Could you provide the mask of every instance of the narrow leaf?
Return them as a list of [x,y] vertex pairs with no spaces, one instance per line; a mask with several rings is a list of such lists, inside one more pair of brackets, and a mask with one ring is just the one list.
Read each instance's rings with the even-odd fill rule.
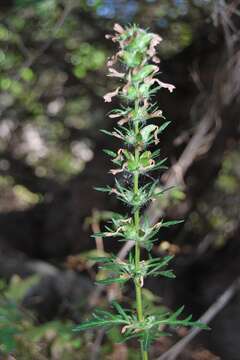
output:
[[169,227],[174,225],[179,224],[185,221],[183,220],[172,220],[174,221],[170,221],[164,222],[162,223],[161,227]]

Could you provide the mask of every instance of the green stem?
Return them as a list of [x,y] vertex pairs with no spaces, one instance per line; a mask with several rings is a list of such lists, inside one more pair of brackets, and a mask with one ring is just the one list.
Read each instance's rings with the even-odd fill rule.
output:
[[[139,279],[136,279],[135,282],[136,303],[137,307],[137,313],[138,319],[140,322],[144,320],[143,312],[142,297],[141,285]],[[136,273],[139,271],[140,267],[140,245],[138,239],[135,243],[135,267]],[[137,209],[134,214],[134,221],[137,232],[139,232],[140,228],[140,211],[141,210]],[[139,190],[139,175],[137,171],[134,175],[134,194],[138,194]],[[148,355],[147,351],[145,351],[143,347],[143,343],[141,340],[141,354],[142,360],[148,360]],[[139,157],[139,150],[137,147],[135,150],[135,158],[138,159]],[[135,129],[136,132],[138,132],[138,124],[136,124]]]

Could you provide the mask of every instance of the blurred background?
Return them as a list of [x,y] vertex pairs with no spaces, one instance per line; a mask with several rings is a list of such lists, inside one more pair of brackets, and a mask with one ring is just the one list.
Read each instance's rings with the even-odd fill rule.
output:
[[[240,298],[238,292],[238,281],[240,273],[240,145],[239,141],[240,87],[240,1],[232,0],[128,0],[1,0],[0,5],[0,288],[0,359],[7,359],[113,359],[117,360],[136,359],[134,342],[127,348],[124,344],[116,345],[119,335],[113,331],[107,334],[102,333],[74,334],[71,329],[97,304],[107,305],[107,299],[115,298],[130,303],[133,295],[130,287],[126,293],[113,287],[103,291],[94,285],[95,278],[100,276],[94,263],[89,260],[89,255],[120,251],[122,245],[113,240],[94,239],[89,236],[101,228],[114,211],[123,211],[116,200],[94,191],[93,187],[113,183],[113,178],[108,174],[110,163],[103,152],[104,148],[117,149],[121,144],[99,132],[102,128],[111,130],[115,123],[106,116],[112,107],[103,103],[102,95],[116,87],[116,83],[107,77],[106,60],[116,50],[111,42],[105,39],[105,34],[110,33],[115,22],[122,24],[136,23],[162,36],[164,40],[159,47],[161,62],[162,79],[175,85],[177,90],[172,94],[162,90],[157,99],[166,118],[173,122],[160,141],[163,156],[168,155],[169,171],[157,174],[162,186],[176,185],[163,202],[145,210],[151,218],[185,219],[184,223],[161,233],[153,251],[153,257],[168,253],[176,255],[173,266],[177,276],[176,281],[153,279],[146,284],[145,299],[149,306],[174,308],[184,303],[196,319],[209,309],[212,315],[216,309],[211,306],[224,293],[225,301],[210,324],[212,330],[197,337],[185,347],[179,359],[211,360],[215,359],[240,360]],[[159,356],[187,334],[181,329],[170,338],[157,342],[152,350],[152,358]],[[124,182],[130,181],[125,174],[120,180]]]

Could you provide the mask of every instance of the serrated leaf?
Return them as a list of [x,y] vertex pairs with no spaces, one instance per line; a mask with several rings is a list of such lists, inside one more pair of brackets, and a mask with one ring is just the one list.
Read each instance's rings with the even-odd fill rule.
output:
[[[118,314],[114,314],[107,311],[101,309],[97,309],[93,314],[93,318],[84,322],[73,329],[73,331],[83,331],[88,329],[102,327],[106,328],[110,328],[114,326],[123,325],[129,324],[129,319],[127,318],[127,314],[124,313],[124,317],[118,310]],[[122,310],[120,311],[125,311],[121,308]],[[117,307],[114,304],[115,308]]]
[[182,306],[178,309],[171,315],[170,320],[176,320],[178,316],[182,313],[184,309],[184,305]]
[[161,320],[161,319],[156,322],[158,324],[165,324],[170,325],[174,327],[183,326],[198,327],[202,329],[208,330],[209,328],[207,325],[198,321],[192,321],[192,315],[190,315],[184,319],[178,319],[179,316],[183,313],[184,307],[185,306],[183,306],[178,309],[172,314],[167,318]]

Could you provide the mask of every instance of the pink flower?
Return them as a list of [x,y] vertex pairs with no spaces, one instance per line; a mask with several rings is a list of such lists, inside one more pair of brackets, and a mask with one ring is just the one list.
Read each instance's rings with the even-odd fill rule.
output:
[[152,61],[157,64],[160,63],[160,59],[156,56],[153,56]]
[[158,110],[154,112],[149,115],[150,118],[163,117],[163,113],[162,110]]
[[151,39],[149,50],[147,52],[148,55],[152,57],[153,56],[154,56],[156,52],[155,48],[162,40],[162,39],[159,35],[153,34],[152,41]]
[[124,32],[124,28],[122,26],[117,23],[115,23],[113,29],[120,34],[122,34]]
[[175,88],[176,88],[175,86],[171,84],[165,83],[159,80],[159,79],[154,78],[150,80],[149,79],[145,79],[148,80],[144,82],[147,83],[151,85],[153,85],[156,81],[162,88],[166,88],[167,89],[172,93]]
[[107,93],[108,94],[104,95],[104,101],[106,102],[110,102],[112,101],[112,97],[116,96],[117,94],[118,96],[119,90],[120,88],[118,87],[115,91]]
[[124,73],[121,73],[116,70],[113,68],[109,68],[109,72],[111,73],[106,76],[113,77],[123,78],[125,75]]
[[108,116],[111,118],[115,118],[120,117],[123,115],[119,113],[113,113]]
[[158,82],[160,86],[169,90],[170,93],[171,91],[171,94],[176,87],[174,85],[166,83],[163,82],[158,80],[157,82]]

